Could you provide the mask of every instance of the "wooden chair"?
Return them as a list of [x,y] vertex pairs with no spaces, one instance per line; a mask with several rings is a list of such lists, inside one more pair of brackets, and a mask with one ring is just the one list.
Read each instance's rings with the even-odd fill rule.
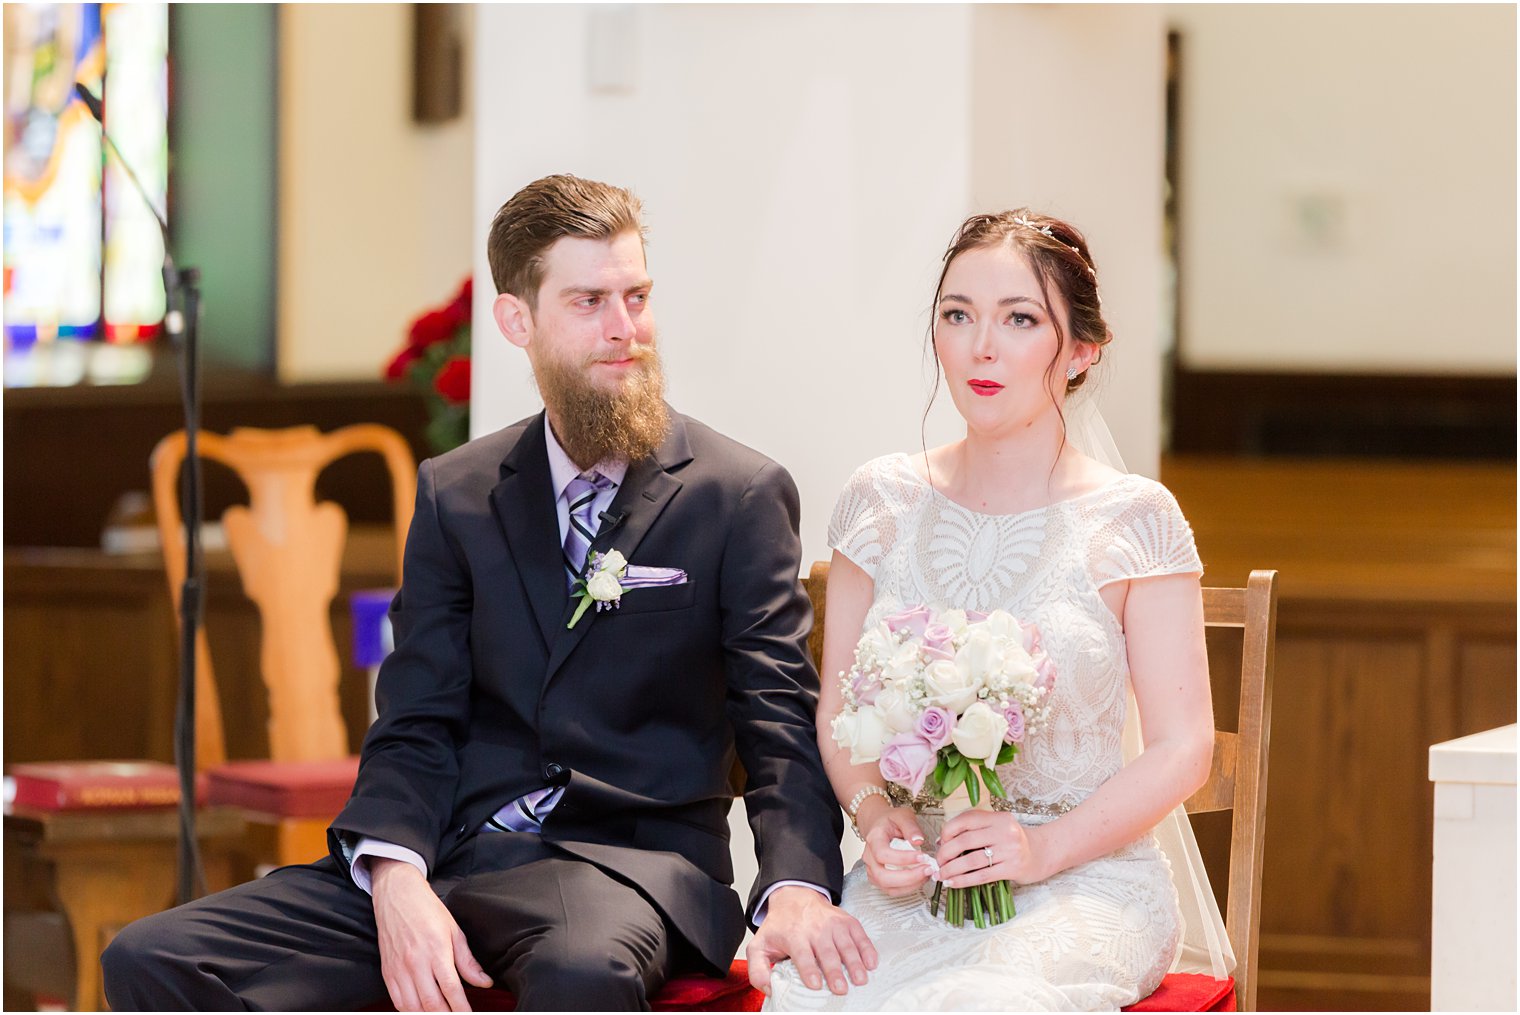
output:
[[[239,806],[248,814],[250,830],[243,875],[259,862],[281,865],[314,860],[326,852],[325,828],[350,793],[357,770],[343,722],[338,691],[340,664],[330,619],[347,531],[347,517],[337,504],[315,501],[315,482],[325,466],[350,453],[379,452],[391,476],[397,582],[415,495],[415,462],[407,445],[395,430],[361,423],[324,434],[309,426],[277,430],[234,429],[227,437],[202,431],[197,437],[200,457],[227,465],[245,483],[251,499],[224,512],[223,526],[245,592],[258,608],[262,624],[260,666],[269,701],[269,759],[228,762],[219,700],[204,629],[197,635],[196,738],[197,767],[209,775],[209,802]],[[187,445],[184,430],[163,438],[151,456],[153,497],[168,582],[177,613],[186,564],[178,490]]]
[[[1139,1011],[1255,1010],[1259,938],[1261,883],[1277,596],[1275,570],[1253,570],[1245,588],[1204,588],[1203,593],[1206,628],[1242,630],[1243,639],[1237,732],[1216,730],[1214,755],[1208,782],[1184,804],[1189,814],[1231,809],[1232,813],[1226,929],[1238,961],[1232,984],[1196,974],[1170,974],[1156,992],[1125,1010]],[[816,561],[805,584],[816,612],[809,648],[820,668],[829,562]]]
[[1268,758],[1274,666],[1277,604],[1277,571],[1253,570],[1244,588],[1204,588],[1205,627],[1241,630],[1243,637],[1237,732],[1217,731],[1209,781],[1184,804],[1189,814],[1226,810],[1232,811],[1226,925],[1237,961],[1234,977],[1238,1010],[1254,1012],[1256,1005]]

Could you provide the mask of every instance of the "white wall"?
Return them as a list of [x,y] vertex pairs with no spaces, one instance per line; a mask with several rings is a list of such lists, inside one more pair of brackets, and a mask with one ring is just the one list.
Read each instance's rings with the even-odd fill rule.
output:
[[[918,447],[930,379],[923,343],[940,256],[955,226],[973,209],[1036,202],[1067,212],[1093,234],[1110,313],[1128,348],[1113,355],[1104,397],[1119,406],[1114,429],[1133,468],[1154,474],[1159,438],[1158,298],[1161,101],[1159,15],[1044,8],[996,15],[955,6],[801,6],[481,7],[477,43],[477,95],[501,97],[481,119],[476,142],[476,276],[486,280],[485,238],[494,209],[520,186],[548,172],[569,171],[630,186],[644,198],[651,238],[648,252],[673,405],[786,464],[802,489],[804,561],[828,557],[826,525],[835,497],[853,467],[878,454]],[[1088,96],[1123,175],[1057,157],[1080,132],[1059,111],[973,94],[973,85],[1019,95],[1018,81],[980,68],[1008,62],[993,35],[1015,40],[1026,31],[1098,77]],[[488,432],[539,409],[524,356],[495,336],[484,285],[477,301],[473,431]],[[625,30],[633,75],[626,94],[593,93],[588,84],[589,38],[603,30]],[[1053,138],[1050,161],[1012,157],[993,136],[1023,129]],[[948,398],[940,395],[926,429],[931,447],[963,432]]]
[[473,100],[467,83],[464,115],[446,124],[426,127],[412,122],[412,10],[408,4],[285,4],[279,12],[279,199],[277,304],[279,377],[284,382],[375,378],[405,338],[409,320],[452,296],[472,265],[470,162],[474,145]]
[[1516,26],[1514,5],[1174,5],[1168,17],[1183,32],[1182,235],[1183,361],[1192,368],[1514,375],[1516,363]]
[[[650,235],[648,253],[673,405],[787,465],[803,492],[805,561],[828,556],[824,533],[835,496],[854,467],[874,455],[917,446],[927,392],[922,363],[923,334],[939,253],[969,205],[969,12],[960,7],[795,7],[646,6],[611,14],[582,6],[480,8],[477,46],[498,56],[479,63],[476,94],[505,97],[482,120],[477,139],[476,271],[488,279],[484,248],[490,219],[498,205],[523,184],[549,172],[567,171],[632,187],[644,200]],[[479,435],[539,409],[524,356],[495,335],[483,290],[476,307],[476,372],[471,426]],[[628,95],[591,94],[587,86],[588,35],[598,17],[628,17],[636,72]],[[953,409],[944,398],[928,432],[931,445],[956,435]]]

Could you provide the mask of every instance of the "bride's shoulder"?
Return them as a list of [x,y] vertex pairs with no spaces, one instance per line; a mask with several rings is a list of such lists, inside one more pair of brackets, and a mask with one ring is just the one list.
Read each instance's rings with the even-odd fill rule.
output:
[[1102,466],[1113,475],[1098,488],[1100,492],[1099,503],[1111,514],[1140,518],[1160,516],[1181,517],[1181,510],[1175,497],[1167,487],[1157,480],[1135,473],[1122,473]]
[[893,452],[869,460],[854,469],[844,489],[897,489],[906,484],[911,486],[918,475],[913,463],[912,456],[902,452]]

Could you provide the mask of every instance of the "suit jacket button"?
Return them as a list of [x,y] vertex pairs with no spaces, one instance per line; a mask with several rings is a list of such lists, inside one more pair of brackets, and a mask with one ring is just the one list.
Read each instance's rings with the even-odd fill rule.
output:
[[556,763],[550,763],[545,767],[544,771],[546,779],[553,779],[562,774],[564,770],[562,766]]

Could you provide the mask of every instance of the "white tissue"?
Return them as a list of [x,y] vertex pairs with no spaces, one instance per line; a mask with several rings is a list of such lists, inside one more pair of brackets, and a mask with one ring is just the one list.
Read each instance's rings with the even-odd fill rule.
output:
[[[932,854],[925,852],[920,852],[917,864],[927,867],[930,880],[939,881],[939,863]],[[893,849],[906,850],[914,850],[912,844],[901,838],[894,838],[889,844]],[[906,869],[887,865],[889,870]]]

